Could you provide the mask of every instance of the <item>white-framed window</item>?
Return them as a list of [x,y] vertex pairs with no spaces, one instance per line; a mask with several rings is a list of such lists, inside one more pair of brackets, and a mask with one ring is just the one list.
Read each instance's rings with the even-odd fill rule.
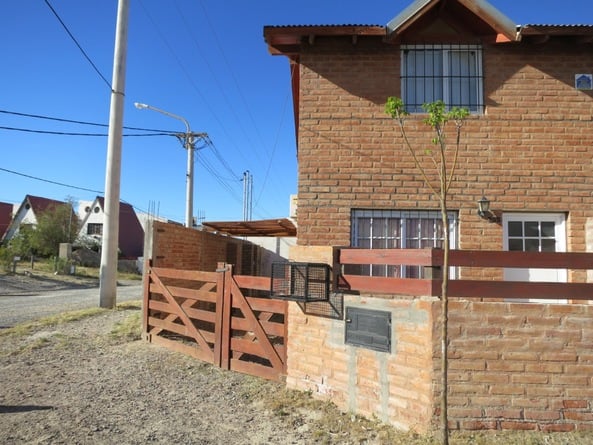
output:
[[[443,248],[444,235],[441,215],[440,211],[376,210],[354,209],[352,213],[351,234],[351,246],[370,249],[399,248],[409,249],[420,248]],[[424,276],[422,266],[408,266],[364,265],[359,274],[375,276],[420,278]],[[457,243],[457,212],[449,212],[449,229],[450,245],[453,249]]]
[[406,106],[406,110],[411,113],[418,113],[423,112],[422,105],[442,99],[449,108],[456,106],[466,108],[472,113],[483,113],[483,88],[482,49],[481,45],[451,45],[401,45],[401,86],[402,98]]
[[[503,249],[510,251],[535,252],[566,252],[566,215],[562,213],[505,213],[502,218],[503,230]],[[567,282],[567,269],[511,268],[504,268],[504,280],[509,281],[538,282]],[[567,303],[566,299],[549,300],[543,299],[512,299],[508,301],[522,302],[558,303],[562,304]]]

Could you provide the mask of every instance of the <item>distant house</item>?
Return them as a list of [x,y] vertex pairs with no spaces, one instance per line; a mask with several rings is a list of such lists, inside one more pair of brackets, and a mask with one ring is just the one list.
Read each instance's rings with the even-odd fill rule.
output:
[[[128,259],[134,259],[143,256],[144,238],[144,231],[136,214],[133,208],[130,204],[120,202],[119,225],[119,238],[118,245],[122,257]],[[85,207],[80,230],[79,235],[79,239],[93,240],[100,244],[103,236],[104,208],[104,197],[97,197],[91,204]]]
[[[65,202],[36,196],[26,195],[22,203],[21,203],[7,227],[2,237],[2,241],[8,241],[18,234],[19,230],[24,226],[33,226],[37,225],[38,219],[44,212],[49,211],[61,206],[69,205]],[[10,207],[10,212],[12,212],[12,205],[8,204]],[[72,218],[76,218],[76,216],[73,212]],[[0,224],[0,232],[1,230],[1,222]]]
[[0,202],[0,241],[8,229],[8,228],[12,219],[13,209],[13,204],[8,203]]

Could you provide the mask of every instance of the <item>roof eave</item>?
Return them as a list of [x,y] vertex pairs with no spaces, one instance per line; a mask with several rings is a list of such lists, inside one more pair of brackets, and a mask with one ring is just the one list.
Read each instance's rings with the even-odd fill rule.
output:
[[[497,41],[520,41],[521,35],[516,24],[505,15],[485,0],[456,0],[467,9],[479,17],[497,32],[502,37],[497,37]],[[394,18],[386,25],[387,31],[387,37],[392,39],[406,30],[429,10],[442,0],[416,0]]]

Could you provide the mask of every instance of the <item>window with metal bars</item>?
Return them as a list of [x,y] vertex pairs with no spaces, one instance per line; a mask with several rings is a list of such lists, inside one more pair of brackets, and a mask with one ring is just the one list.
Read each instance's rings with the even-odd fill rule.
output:
[[103,224],[99,223],[89,223],[87,226],[87,235],[102,235]]
[[401,84],[402,98],[406,106],[406,110],[411,113],[423,112],[422,104],[443,100],[448,107],[464,107],[473,113],[483,113],[483,90],[482,49],[480,45],[451,45],[402,45]]
[[[351,230],[352,236],[351,245],[357,247],[370,249],[399,248],[405,249],[424,248],[442,248],[444,237],[441,215],[439,211],[408,211],[386,210],[353,210]],[[425,278],[423,266],[393,265],[363,265],[359,271],[359,275],[394,277]],[[456,245],[457,217],[456,212],[449,212],[449,235],[451,248]]]

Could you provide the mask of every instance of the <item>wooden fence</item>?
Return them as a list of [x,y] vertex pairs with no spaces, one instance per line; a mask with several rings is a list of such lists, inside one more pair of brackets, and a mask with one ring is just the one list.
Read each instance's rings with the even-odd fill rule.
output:
[[286,334],[287,302],[247,295],[270,290],[270,278],[232,275],[232,265],[220,264],[216,272],[193,271],[154,267],[150,263],[145,275],[144,288],[143,336],[146,340],[195,357],[223,368],[259,376],[269,379],[282,379],[286,371]]
[[[450,279],[448,291],[450,297],[524,299],[529,298],[546,299],[593,300],[593,283],[573,282],[562,283],[552,282],[527,282]],[[584,270],[593,269],[593,253],[557,253],[492,251],[450,250],[449,263],[450,267],[493,268],[528,268]],[[443,264],[443,249],[352,249],[338,249],[336,263],[343,268],[347,265],[411,265],[440,269]],[[441,280],[437,278],[427,279],[381,277],[346,274],[339,274],[337,287],[346,290],[417,296],[441,296]]]

